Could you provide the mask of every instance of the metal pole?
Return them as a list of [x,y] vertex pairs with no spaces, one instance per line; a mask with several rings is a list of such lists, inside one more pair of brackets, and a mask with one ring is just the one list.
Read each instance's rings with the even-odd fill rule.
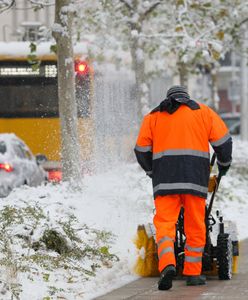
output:
[[[231,75],[231,81],[234,89],[236,90],[236,85],[235,87],[236,81],[236,56],[234,51],[232,51],[231,56],[231,64],[232,68]],[[231,100],[232,109],[232,113],[235,113],[236,111],[236,99],[233,98],[238,96],[233,94],[235,93],[231,93],[233,99],[229,99]]]
[[243,48],[241,60],[241,139],[245,141],[248,141],[248,91],[248,55],[247,51],[248,47],[248,37],[247,26],[246,22],[243,26],[243,38],[244,36],[243,44]]

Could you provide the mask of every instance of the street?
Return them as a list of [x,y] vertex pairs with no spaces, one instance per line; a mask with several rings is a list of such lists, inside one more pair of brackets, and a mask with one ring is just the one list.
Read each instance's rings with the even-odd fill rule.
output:
[[228,281],[221,281],[214,277],[208,277],[206,286],[189,287],[185,285],[185,281],[180,279],[174,281],[172,289],[168,291],[159,291],[157,288],[157,282],[158,278],[142,278],[127,285],[108,294],[94,299],[99,300],[122,300],[126,299],[145,300],[181,299],[187,300],[210,299],[248,299],[248,288],[247,284],[248,274],[248,259],[245,254],[248,252],[248,240],[246,240],[241,242],[240,250],[239,267],[238,273],[233,276],[232,280]]

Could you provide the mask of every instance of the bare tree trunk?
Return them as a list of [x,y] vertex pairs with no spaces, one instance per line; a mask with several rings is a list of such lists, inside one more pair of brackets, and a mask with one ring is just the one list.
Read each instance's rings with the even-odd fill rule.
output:
[[211,102],[210,106],[215,110],[218,111],[219,109],[219,104],[218,87],[218,80],[217,71],[216,67],[213,67],[210,72],[211,80]]
[[247,53],[248,41],[247,24],[244,24],[243,29],[243,35],[244,37],[243,42],[243,46],[241,66],[241,139],[245,141],[248,141],[248,117],[247,119],[248,111],[248,64]]
[[133,68],[135,75],[136,87],[136,91],[138,103],[138,119],[141,120],[144,115],[149,112],[149,101],[148,88],[146,80],[145,69],[145,61],[143,55],[143,51],[139,44],[137,39],[133,37],[133,40],[131,44],[131,52]]
[[188,90],[188,73],[186,64],[185,64],[182,62],[178,62],[178,66],[179,78],[180,84],[181,86],[185,86]]
[[71,11],[69,6],[71,2],[70,0],[56,0],[55,9],[55,23],[53,33],[54,38],[56,39],[57,47],[58,71],[58,86],[59,110],[61,129],[61,137],[62,147],[61,151],[62,159],[62,163],[63,181],[73,180],[78,181],[81,179],[81,168],[80,163],[81,163],[79,146],[78,131],[77,106],[75,96],[75,81],[74,60],[72,40],[72,32],[73,12]]

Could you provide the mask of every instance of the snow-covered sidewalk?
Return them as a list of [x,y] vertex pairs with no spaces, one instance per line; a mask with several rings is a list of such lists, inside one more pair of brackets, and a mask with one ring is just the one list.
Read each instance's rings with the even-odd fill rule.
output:
[[[36,267],[32,274],[24,271],[18,271],[13,275],[2,272],[1,278],[2,282],[11,282],[14,286],[19,287],[20,299],[25,300],[30,299],[37,300],[66,299],[70,300],[85,299],[93,299],[97,296],[120,286],[138,277],[131,272],[136,258],[136,250],[132,241],[135,235],[138,224],[152,222],[153,212],[153,203],[151,181],[144,174],[137,164],[123,164],[103,174],[84,177],[84,187],[77,191],[71,189],[67,184],[42,186],[37,188],[23,187],[15,190],[6,199],[1,199],[0,210],[7,206],[14,208],[37,207],[41,208],[46,217],[40,224],[50,228],[54,228],[73,215],[77,220],[75,228],[81,228],[78,232],[79,237],[88,245],[92,244],[107,255],[104,259],[97,257],[97,262],[93,261],[94,256],[86,256],[80,263],[80,268],[91,269],[95,272],[80,281],[78,273],[64,269],[54,272]],[[240,239],[245,239],[248,235],[246,227],[248,223],[246,216],[248,209],[248,168],[247,164],[248,144],[235,139],[234,144],[233,166],[228,175],[222,180],[214,208],[220,208],[226,218],[235,221],[237,225]],[[20,224],[15,228],[11,228],[11,234],[20,235],[25,228]],[[15,241],[11,247],[13,253],[26,252]],[[10,299],[6,284],[2,289],[4,293],[0,299]],[[37,228],[31,239],[41,234],[42,228]],[[110,231],[114,237],[104,239],[104,234]],[[92,268],[93,262],[99,265]],[[114,259],[116,254],[120,260]]]

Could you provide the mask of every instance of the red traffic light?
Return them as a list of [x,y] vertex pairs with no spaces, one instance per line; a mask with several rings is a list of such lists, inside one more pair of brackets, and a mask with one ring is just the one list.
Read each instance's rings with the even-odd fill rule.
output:
[[88,62],[82,61],[76,61],[75,64],[75,68],[76,74],[81,75],[87,75],[89,72],[89,67],[87,63]]
[[0,169],[2,169],[7,172],[12,172],[13,170],[13,168],[10,164],[6,163],[1,164],[3,163],[0,164]]

